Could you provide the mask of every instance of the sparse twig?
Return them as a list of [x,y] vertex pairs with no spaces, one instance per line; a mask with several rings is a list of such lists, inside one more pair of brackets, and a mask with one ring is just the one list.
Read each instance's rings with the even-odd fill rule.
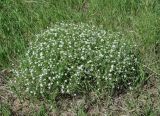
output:
[[151,72],[156,76],[160,76],[160,74],[156,72],[147,66],[143,64],[142,66]]

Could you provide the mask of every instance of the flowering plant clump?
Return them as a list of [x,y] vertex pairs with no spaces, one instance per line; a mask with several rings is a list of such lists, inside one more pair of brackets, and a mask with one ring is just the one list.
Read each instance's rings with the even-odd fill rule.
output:
[[24,91],[26,93],[37,96],[44,96],[54,92],[72,94],[90,91],[98,90],[98,91],[125,87],[129,87],[134,84],[137,79],[138,75],[137,71],[138,63],[137,59],[133,52],[133,46],[128,42],[126,42],[124,34],[119,33],[107,32],[94,26],[82,23],[78,24],[70,23],[56,23],[53,27],[46,30],[35,36],[35,40],[31,42],[27,52],[26,52],[25,56],[20,63],[20,66],[14,70],[15,78],[13,82],[19,85],[19,89]]

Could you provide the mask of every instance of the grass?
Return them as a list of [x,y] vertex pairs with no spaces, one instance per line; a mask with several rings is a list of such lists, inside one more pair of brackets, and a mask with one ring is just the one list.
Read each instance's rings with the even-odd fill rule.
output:
[[0,103],[0,115],[3,116],[10,116],[11,115],[11,111],[9,106],[6,104],[2,103],[1,105]]
[[103,25],[104,28],[107,29],[122,31],[132,31],[136,37],[138,42],[141,42],[142,46],[148,47],[149,45],[156,44],[159,40],[159,27],[160,23],[159,18],[159,11],[160,13],[159,4],[160,4],[158,0],[146,0],[142,1],[134,0],[127,0],[123,1],[119,0],[102,0],[98,1],[96,0],[84,1],[80,0],[75,1],[71,0],[67,1],[61,0],[57,2],[53,0],[41,1],[43,0],[35,1],[30,1],[24,0],[20,1],[16,0],[8,0],[6,1],[1,1],[0,4],[1,8],[0,19],[1,24],[0,27],[0,35],[1,39],[0,40],[1,44],[0,49],[0,56],[1,66],[8,66],[5,64],[9,64],[16,55],[14,54],[19,54],[23,53],[29,39],[32,34],[37,33],[41,30],[49,26],[58,21],[71,20],[78,22],[88,22],[92,23],[96,25]]
[[[66,0],[33,0],[35,1],[27,0],[1,0],[0,3],[0,68],[1,72],[12,69],[12,64],[18,63],[18,59],[24,53],[28,46],[28,42],[33,40],[33,35],[38,33],[42,30],[47,28],[54,24],[58,21],[64,21],[83,22],[96,25],[97,26],[102,26],[105,30],[120,31],[128,36],[134,37],[132,41],[139,45],[137,47],[140,51],[140,56],[143,61],[142,68],[145,72],[142,71],[142,75],[146,78],[155,78],[155,74],[159,78],[160,70],[160,14],[160,0]],[[155,115],[158,110],[150,107],[150,103],[151,97],[149,97],[144,109],[140,108],[141,115]],[[130,104],[134,107],[128,106],[133,110],[138,104],[132,101],[130,96],[126,101],[129,100]],[[139,95],[148,96],[149,93],[145,93],[136,93]],[[156,83],[157,89],[160,83]],[[83,115],[83,111],[77,111]],[[143,91],[142,86],[139,90]],[[159,82],[159,79],[155,80]],[[138,113],[133,115],[139,115]]]

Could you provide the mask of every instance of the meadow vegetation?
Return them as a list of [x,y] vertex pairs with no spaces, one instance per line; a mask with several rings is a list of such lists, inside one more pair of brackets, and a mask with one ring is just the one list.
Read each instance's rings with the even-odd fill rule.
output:
[[[159,91],[160,63],[160,0],[32,0],[2,0],[0,3],[0,104],[0,114],[5,115],[20,115],[19,112],[23,113],[26,112],[31,113],[28,115],[52,115],[53,111],[58,115],[62,114],[79,115],[79,116],[88,115],[92,113],[99,115],[105,114],[112,115],[140,115],[149,116],[160,115]],[[12,107],[16,104],[22,106],[27,104],[29,111],[19,110]],[[34,106],[39,106],[37,112],[32,110]],[[11,92],[10,88],[15,89]],[[14,100],[10,100],[14,97]]]

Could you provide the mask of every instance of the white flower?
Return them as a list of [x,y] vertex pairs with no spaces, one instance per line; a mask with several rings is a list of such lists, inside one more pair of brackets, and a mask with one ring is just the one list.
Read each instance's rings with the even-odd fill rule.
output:
[[[107,75],[110,77],[113,75],[110,73]],[[109,77],[109,79],[110,79],[110,78]]]
[[44,84],[40,83],[40,87],[43,87],[43,85]]

